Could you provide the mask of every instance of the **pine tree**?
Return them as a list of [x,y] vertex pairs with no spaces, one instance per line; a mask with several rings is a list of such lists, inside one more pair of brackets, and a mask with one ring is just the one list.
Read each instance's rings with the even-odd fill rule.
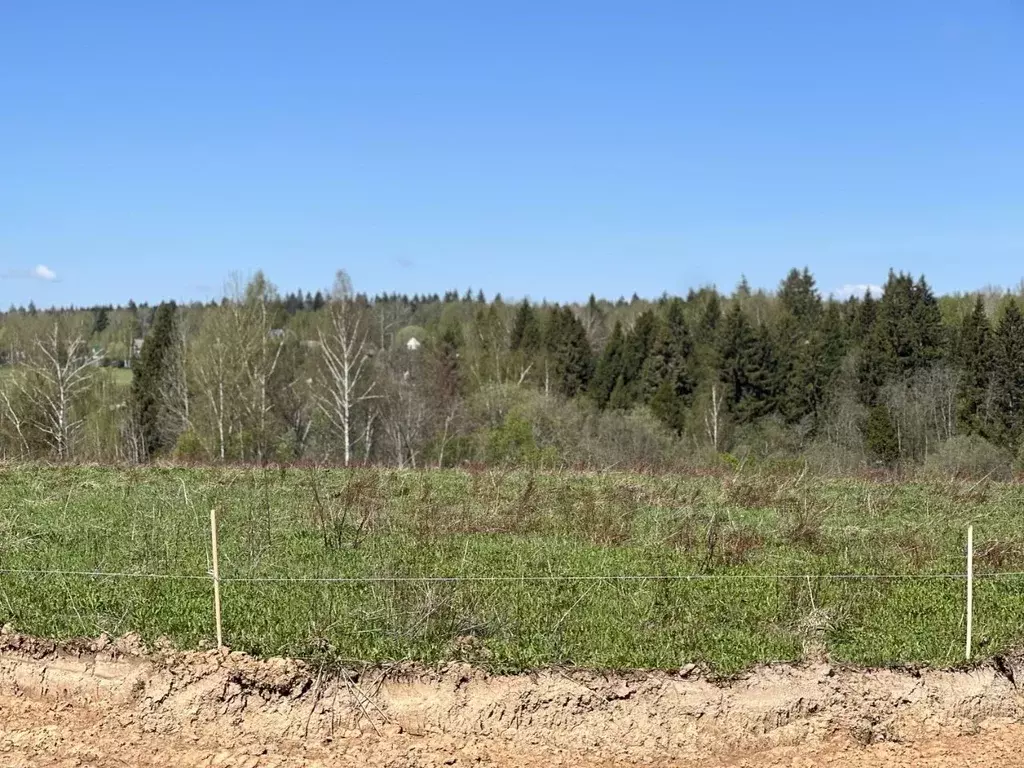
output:
[[957,420],[962,431],[969,433],[986,434],[988,425],[986,410],[986,401],[990,388],[992,372],[992,333],[982,299],[979,295],[972,311],[964,317],[955,339],[953,354],[953,360],[960,373],[957,397]]
[[1017,448],[1024,433],[1024,318],[1016,301],[1011,299],[1005,309],[1004,313],[997,326],[993,342],[992,369],[993,418],[996,437],[1006,446]]
[[177,309],[174,301],[160,304],[142,349],[141,356],[135,367],[132,382],[132,398],[135,415],[142,437],[143,449],[146,457],[150,457],[169,447],[174,436],[166,434],[162,427],[163,404],[161,393],[166,373],[166,363],[170,355],[170,347],[174,343]]

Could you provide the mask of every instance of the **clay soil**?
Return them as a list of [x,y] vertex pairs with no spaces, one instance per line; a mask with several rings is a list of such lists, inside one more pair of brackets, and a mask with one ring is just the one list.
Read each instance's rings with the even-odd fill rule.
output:
[[712,682],[695,670],[610,675],[572,670],[551,670],[531,675],[497,676],[460,664],[432,670],[414,666],[330,675],[293,660],[256,660],[234,653],[146,652],[130,638],[62,646],[9,634],[0,636],[0,765],[15,768],[62,766],[173,768],[181,766],[290,767],[565,766],[588,768],[641,765],[719,768],[785,766],[1024,766],[1024,700],[1015,682],[1024,674],[1024,662],[1007,660],[966,671],[841,669],[827,665],[761,668],[730,682]]

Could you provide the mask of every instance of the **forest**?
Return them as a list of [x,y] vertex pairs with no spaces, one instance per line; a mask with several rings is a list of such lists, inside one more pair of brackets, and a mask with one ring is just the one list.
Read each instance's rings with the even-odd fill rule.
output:
[[839,300],[823,296],[808,269],[792,269],[774,291],[752,290],[745,279],[728,295],[708,286],[681,296],[590,301],[574,304],[505,300],[469,290],[436,295],[366,295],[355,291],[345,271],[339,271],[330,291],[281,293],[261,271],[246,279],[234,277],[220,302],[63,308],[14,307],[0,316],[0,457],[9,461],[141,463],[150,461],[357,464],[416,468],[490,465],[604,469],[697,470],[748,464],[802,466],[839,473],[879,469],[922,469],[951,474],[1007,476],[1016,469],[1024,438],[1024,322],[1018,293],[998,289],[937,297],[924,277],[891,270],[881,292]]

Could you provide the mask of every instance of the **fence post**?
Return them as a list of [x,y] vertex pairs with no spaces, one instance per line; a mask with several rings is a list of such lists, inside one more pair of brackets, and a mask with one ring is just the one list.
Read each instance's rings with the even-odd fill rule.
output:
[[966,660],[970,662],[972,655],[973,604],[973,526],[969,525],[967,535],[967,579],[966,632]]
[[224,647],[223,640],[220,586],[218,540],[217,512],[214,507],[210,514],[210,520],[212,551],[212,572],[214,596],[214,602],[217,646],[219,650]]

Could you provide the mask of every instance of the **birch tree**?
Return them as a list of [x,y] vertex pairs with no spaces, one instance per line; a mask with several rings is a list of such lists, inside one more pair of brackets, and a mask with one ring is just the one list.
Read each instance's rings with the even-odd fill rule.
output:
[[[342,441],[344,465],[350,465],[354,444],[355,422],[359,406],[378,397],[374,392],[376,384],[369,369],[371,361],[365,311],[354,302],[351,282],[345,271],[339,271],[336,276],[324,321],[318,332],[321,361],[321,384],[315,395],[318,407]],[[367,431],[362,438],[369,441],[372,421],[366,417]]]
[[[16,416],[19,433],[23,424],[30,424],[40,435],[54,457],[60,461],[72,458],[75,439],[83,422],[80,405],[88,392],[95,366],[87,347],[84,330],[80,324],[65,316],[58,316],[47,323],[47,329],[37,337],[24,339],[22,362],[11,378],[24,416]],[[5,395],[5,407],[13,412],[11,400]]]

